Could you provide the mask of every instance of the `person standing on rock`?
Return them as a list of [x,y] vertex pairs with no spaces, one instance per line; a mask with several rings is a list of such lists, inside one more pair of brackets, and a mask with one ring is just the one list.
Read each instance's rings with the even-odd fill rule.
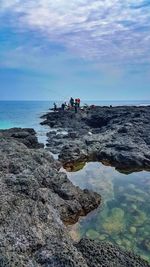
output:
[[80,98],[78,98],[77,101],[78,105],[78,109],[80,106]]
[[65,103],[62,103],[61,107],[64,112],[65,109]]
[[75,103],[75,107],[74,105],[75,109],[75,113],[79,112],[78,111],[78,103],[76,98]]
[[74,105],[74,100],[71,96],[70,100],[70,104],[72,108]]
[[57,111],[57,106],[55,102],[54,102],[53,106],[54,104],[54,111]]

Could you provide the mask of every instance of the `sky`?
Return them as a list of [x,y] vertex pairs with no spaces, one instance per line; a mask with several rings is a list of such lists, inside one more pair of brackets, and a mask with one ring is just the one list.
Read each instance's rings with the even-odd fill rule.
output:
[[63,100],[72,96],[87,100],[150,100],[150,0],[38,0],[0,0],[0,100]]

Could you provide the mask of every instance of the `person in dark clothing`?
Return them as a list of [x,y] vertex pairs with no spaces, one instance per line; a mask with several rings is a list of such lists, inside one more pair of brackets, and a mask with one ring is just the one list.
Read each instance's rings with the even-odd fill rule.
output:
[[74,100],[71,96],[70,103],[71,107],[75,106],[74,105]]
[[62,103],[61,107],[64,112],[65,107],[65,103]]
[[75,109],[75,113],[79,112],[78,111],[78,103],[79,102],[75,101],[75,107],[74,105]]
[[55,102],[54,102],[53,106],[54,104],[54,111],[57,111],[57,106]]

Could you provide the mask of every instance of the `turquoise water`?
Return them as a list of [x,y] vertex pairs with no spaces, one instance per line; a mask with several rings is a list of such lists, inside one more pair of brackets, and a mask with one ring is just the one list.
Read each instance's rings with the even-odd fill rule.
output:
[[72,172],[66,172],[69,179],[77,186],[83,189],[86,188],[99,193],[102,197],[102,204],[96,211],[92,212],[86,217],[81,219],[79,223],[72,227],[71,231],[72,235],[76,240],[84,236],[102,241],[106,241],[117,245],[130,251],[137,253],[150,262],[150,185],[150,172],[143,171],[130,174],[129,175],[121,173],[115,170],[115,168],[109,166],[105,166],[101,163],[97,162],[89,162],[83,167],[82,165],[78,166],[84,169]]
[[[31,127],[37,129],[35,130],[39,130],[40,116],[48,111],[48,109],[52,107],[54,101],[0,101],[0,129],[5,129],[13,127]],[[104,106],[111,105],[115,106],[118,105],[150,105],[150,101],[149,100],[145,101],[98,101],[92,100],[94,101],[82,101],[82,104],[87,103],[88,105],[92,104]],[[56,103],[60,105],[61,101],[60,101]]]
[[[54,101],[0,101],[0,129],[6,129],[12,127],[32,127],[37,129],[39,128],[40,116],[48,111],[48,109],[52,107]],[[98,101],[92,100],[94,101],[82,101],[82,104],[87,103],[88,105],[92,104],[99,105],[114,105],[112,106],[121,105],[150,105],[150,101],[149,100],[145,101]],[[62,102],[60,101],[56,103],[60,104]]]
[[39,116],[41,116],[47,112],[50,107],[52,107],[53,103],[52,101],[4,101],[0,101],[0,129],[6,129],[14,127],[22,127],[33,128],[36,130],[38,137],[39,141],[42,142],[46,143],[46,132],[47,132],[49,128],[45,126],[41,126],[40,123],[42,121]]
[[48,111],[48,108],[52,106],[52,102],[34,101],[0,101],[0,128],[2,129],[12,127],[33,127],[33,126],[37,127],[37,125],[40,121],[39,117],[43,114]]

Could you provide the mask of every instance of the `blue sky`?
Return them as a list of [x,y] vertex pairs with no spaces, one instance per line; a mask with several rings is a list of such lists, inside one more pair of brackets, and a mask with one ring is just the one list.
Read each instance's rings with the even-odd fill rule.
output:
[[59,0],[0,0],[0,100],[36,100],[65,99],[71,96],[76,96],[88,100],[92,99],[103,100],[115,100],[150,99],[150,1],[136,0]]

